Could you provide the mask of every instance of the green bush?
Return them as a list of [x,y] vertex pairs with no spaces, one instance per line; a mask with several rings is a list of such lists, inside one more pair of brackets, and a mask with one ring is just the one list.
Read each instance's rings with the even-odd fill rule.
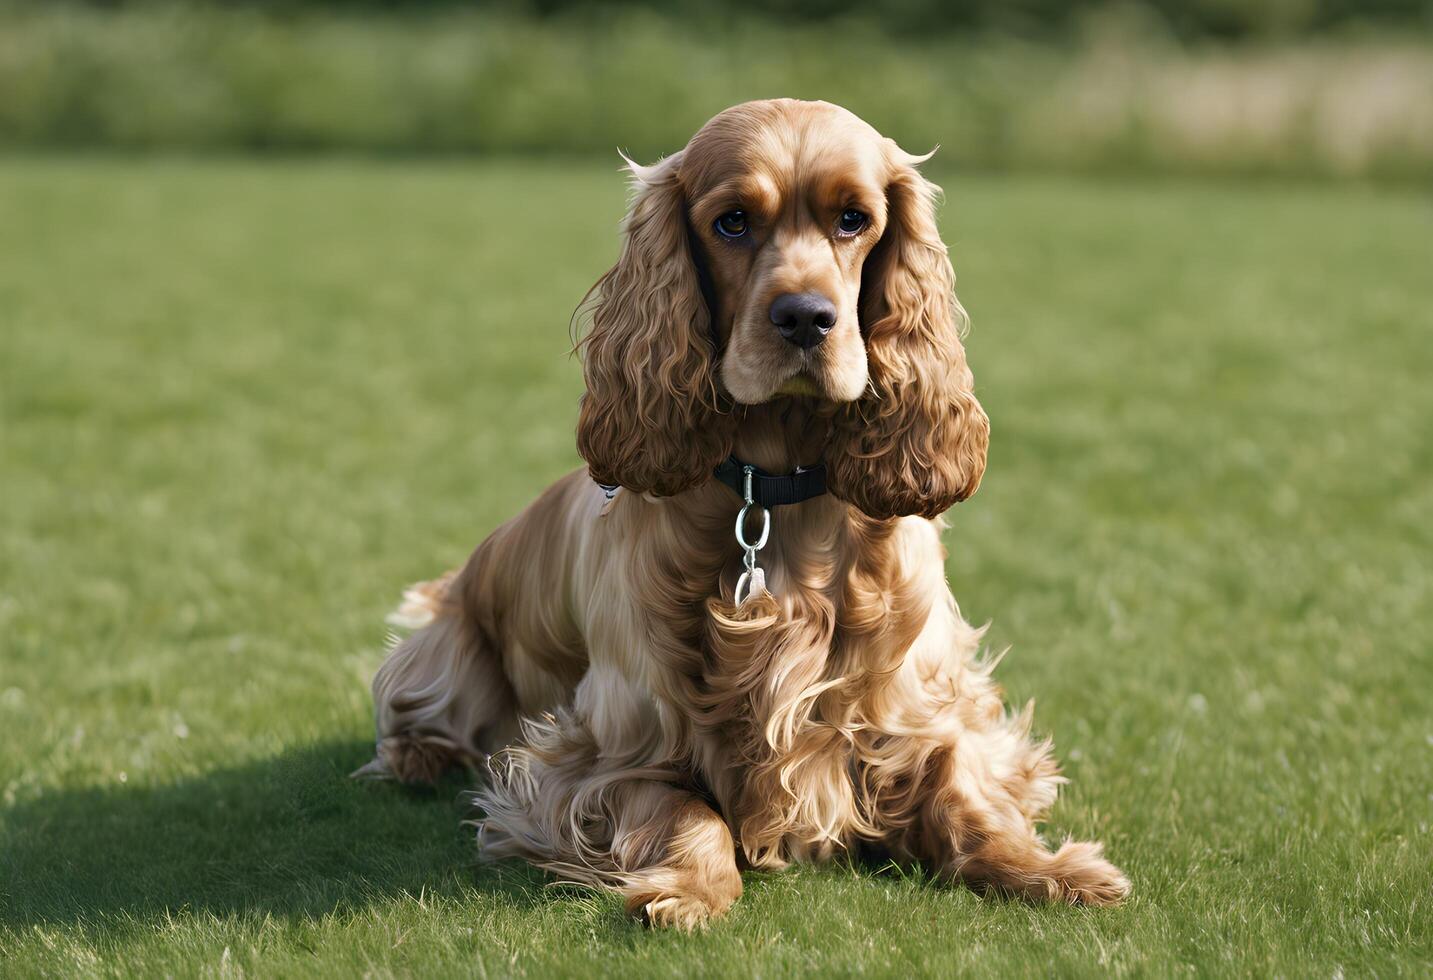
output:
[[[618,14],[634,11],[656,12],[688,23],[721,24],[742,16],[785,24],[820,24],[859,16],[879,25],[888,33],[919,36],[956,31],[997,31],[1031,37],[1053,37],[1077,27],[1082,21],[1115,8],[1156,24],[1183,38],[1287,37],[1367,25],[1416,29],[1433,27],[1433,4],[1427,0],[486,0],[482,7],[540,18]],[[225,5],[282,14],[375,12],[404,15],[473,7],[472,0],[226,0]],[[142,6],[154,0],[88,0],[92,5],[105,8]],[[213,5],[217,0],[188,0],[196,6]]]
[[1422,176],[1433,173],[1433,48],[1421,40],[1306,41],[1279,45],[1186,48],[1113,22],[1069,44],[1023,43],[1001,35],[945,35],[919,40],[891,38],[856,22],[799,27],[740,20],[706,33],[648,13],[540,19],[493,12],[437,11],[422,16],[278,14],[258,9],[147,5],[121,8],[0,6],[0,146],[205,150],[340,150],[376,153],[609,154],[620,145],[642,159],[673,151],[712,113],[741,100],[779,95],[826,99],[846,105],[914,150],[942,143],[944,159],[967,167],[1153,170]]

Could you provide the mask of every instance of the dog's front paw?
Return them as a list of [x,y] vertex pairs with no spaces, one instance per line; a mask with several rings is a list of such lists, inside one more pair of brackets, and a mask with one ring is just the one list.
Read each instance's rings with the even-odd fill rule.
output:
[[1103,857],[1101,844],[1092,842],[1066,842],[1054,855],[1052,861],[1053,877],[1061,892],[1060,897],[1069,902],[1093,906],[1108,906],[1118,904],[1130,894],[1131,884],[1122,872]]
[[698,898],[688,895],[659,895],[634,906],[629,905],[629,910],[646,925],[656,928],[675,928],[685,932],[690,932],[704,927],[719,914],[710,905]]

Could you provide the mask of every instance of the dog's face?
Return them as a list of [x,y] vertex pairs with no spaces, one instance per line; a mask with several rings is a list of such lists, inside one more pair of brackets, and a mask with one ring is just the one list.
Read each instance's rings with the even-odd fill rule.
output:
[[787,396],[818,399],[831,414],[824,454],[830,491],[873,517],[935,515],[974,492],[984,469],[988,422],[975,397],[959,334],[965,316],[953,294],[954,277],[933,218],[934,187],[914,169],[923,158],[912,157],[850,113],[830,104],[776,100],[739,105],[711,119],[682,151],[648,168],[630,164],[637,181],[621,257],[595,287],[591,332],[582,340],[587,386],[578,427],[578,446],[595,480],[665,496],[705,483],[731,449],[744,406]]
[[859,312],[863,267],[886,227],[886,187],[892,177],[886,141],[858,118],[834,106],[807,103],[719,117],[701,131],[684,151],[679,177],[687,202],[687,221],[706,275],[715,339],[722,351],[717,377],[736,402],[755,405],[780,394],[808,395],[837,402],[855,402],[867,388],[868,370]]

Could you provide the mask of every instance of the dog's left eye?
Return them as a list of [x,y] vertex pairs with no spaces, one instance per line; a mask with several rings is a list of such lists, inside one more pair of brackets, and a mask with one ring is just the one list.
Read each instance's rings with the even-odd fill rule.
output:
[[838,222],[838,234],[845,236],[854,236],[865,229],[869,220],[867,214],[855,209],[847,209],[842,213]]
[[748,228],[747,216],[744,211],[736,210],[722,215],[715,221],[715,229],[723,236],[730,239],[740,238],[745,234]]

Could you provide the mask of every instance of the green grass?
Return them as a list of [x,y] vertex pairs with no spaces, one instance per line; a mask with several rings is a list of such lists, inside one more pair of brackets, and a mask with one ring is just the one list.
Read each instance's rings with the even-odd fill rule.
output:
[[1038,696],[1037,726],[1054,736],[1072,782],[1051,820],[1051,834],[1101,837],[1136,886],[1133,901],[1113,912],[1034,906],[933,886],[911,870],[835,867],[746,876],[747,893],[726,921],[697,937],[644,932],[609,897],[550,887],[520,865],[478,869],[455,802],[459,781],[427,794],[345,780],[370,752],[369,678],[383,655],[383,617],[403,584],[457,563],[486,532],[577,462],[571,441],[580,374],[566,352],[570,310],[613,256],[623,190],[613,166],[304,164],[34,159],[0,165],[0,974],[682,974],[870,973],[1424,975],[1433,967],[1433,388],[1431,202],[1413,191],[1262,184],[1139,183],[949,177],[945,229],[975,324],[968,349],[995,431],[983,490],[952,513],[950,575],[965,613],[1013,650],[998,672],[1016,701]]

